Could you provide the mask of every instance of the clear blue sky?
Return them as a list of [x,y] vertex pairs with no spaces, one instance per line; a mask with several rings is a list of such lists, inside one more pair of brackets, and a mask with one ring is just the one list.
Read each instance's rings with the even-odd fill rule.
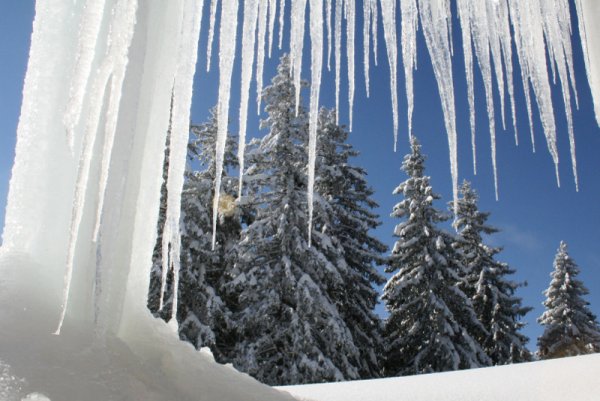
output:
[[[542,331],[534,320],[542,313],[543,290],[548,287],[553,258],[560,240],[567,241],[571,255],[583,270],[580,277],[590,289],[589,300],[595,313],[600,314],[600,187],[600,160],[596,155],[600,150],[600,131],[594,120],[592,103],[579,47],[579,40],[575,29],[575,67],[580,108],[574,111],[574,119],[581,190],[576,193],[572,178],[563,101],[557,85],[553,93],[559,140],[561,187],[557,189],[552,161],[547,151],[537,111],[534,106],[534,127],[538,153],[532,154],[522,86],[516,78],[517,116],[521,144],[516,148],[512,128],[497,131],[500,201],[495,201],[484,96],[479,70],[475,69],[479,175],[473,176],[464,68],[458,22],[453,21],[456,54],[454,58],[457,123],[459,135],[459,178],[471,180],[480,195],[480,210],[491,211],[490,223],[503,230],[489,239],[490,243],[506,248],[498,257],[517,270],[515,281],[528,281],[528,286],[519,290],[525,304],[535,308],[526,318],[528,325],[524,332],[531,338],[530,348]],[[399,170],[404,153],[408,151],[406,109],[403,78],[399,75],[400,125],[398,153],[393,152],[392,122],[387,63],[382,33],[380,27],[379,66],[375,67],[371,59],[371,97],[367,99],[362,74],[362,41],[359,28],[357,33],[356,84],[354,127],[350,140],[362,154],[356,162],[366,168],[378,202],[383,224],[375,235],[391,246],[394,240],[391,234],[396,221],[388,217],[393,206],[399,199],[390,193],[406,176]],[[4,209],[14,150],[22,87],[26,66],[33,13],[33,0],[0,2],[0,211],[0,227],[4,222]],[[418,38],[418,70],[415,75],[415,97],[414,132],[422,143],[424,152],[428,155],[427,173],[431,176],[434,190],[444,198],[437,206],[442,209],[451,198],[451,191],[447,143],[437,89],[422,36]],[[194,123],[203,121],[216,100],[218,33],[215,38],[211,73],[205,74],[206,58],[207,24],[204,20],[192,116]],[[328,107],[334,106],[333,72],[324,72],[321,102]],[[231,106],[232,132],[236,131],[239,105],[239,64],[234,71],[234,87]],[[249,136],[258,135],[255,103],[250,101]],[[345,77],[342,83],[340,121],[348,122]],[[276,62],[270,60],[265,67],[265,84],[275,72]],[[500,115],[498,94],[495,90],[496,114]],[[310,78],[309,64],[305,62],[304,77]],[[276,61],[280,54],[276,52],[273,57]],[[359,14],[358,28],[362,25]],[[496,125],[502,127],[498,117]],[[347,71],[343,65],[342,76]]]

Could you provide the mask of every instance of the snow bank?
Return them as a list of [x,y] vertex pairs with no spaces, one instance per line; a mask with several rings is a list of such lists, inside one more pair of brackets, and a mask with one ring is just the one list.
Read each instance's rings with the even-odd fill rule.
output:
[[337,383],[279,387],[304,401],[495,401],[597,401],[600,396],[600,381],[597,376],[600,369],[600,354],[498,367],[407,377]]
[[94,326],[66,320],[61,335],[51,335],[60,312],[59,300],[63,277],[55,277],[25,254],[9,253],[0,251],[0,306],[0,401],[36,400],[71,401],[105,401],[109,400],[178,401],[206,400],[211,401],[291,401],[292,397],[262,384],[228,366],[216,364],[207,352],[196,352],[192,346],[179,340],[163,322],[150,317],[137,319],[135,326],[136,341],[122,339],[108,332],[100,336]]

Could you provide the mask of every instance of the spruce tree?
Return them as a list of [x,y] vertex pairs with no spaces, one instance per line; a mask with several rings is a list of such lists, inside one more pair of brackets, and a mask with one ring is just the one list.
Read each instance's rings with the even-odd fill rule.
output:
[[[229,312],[227,305],[220,296],[226,273],[233,262],[234,251],[241,230],[239,213],[233,204],[224,206],[220,216],[215,250],[211,249],[212,221],[212,201],[214,194],[215,164],[215,148],[217,128],[215,112],[211,110],[211,115],[207,123],[191,126],[192,137],[188,149],[189,164],[182,194],[181,233],[181,271],[180,269],[178,320],[180,337],[199,348],[205,346],[210,348],[218,361],[225,362],[224,354],[231,346]],[[159,238],[155,246],[149,298],[149,307],[154,314],[166,320],[171,319],[171,305],[173,292],[172,273],[168,272],[164,298],[165,302],[162,310],[158,310],[158,300],[160,295],[162,266],[161,241],[161,225],[166,207],[166,177],[164,177],[159,224]],[[230,138],[226,143],[225,164],[225,175],[221,187],[223,201],[232,201],[237,189],[237,180],[227,175],[227,169],[237,166],[235,155],[235,142]],[[166,156],[165,169],[168,165],[168,150]]]
[[486,223],[490,214],[478,210],[478,197],[468,181],[464,181],[460,189],[462,197],[458,201],[454,226],[460,236],[455,246],[461,254],[466,273],[462,289],[471,300],[477,317],[486,331],[476,330],[472,335],[482,346],[494,365],[499,365],[531,360],[531,356],[526,347],[527,337],[518,331],[525,325],[520,320],[531,308],[521,306],[521,299],[515,296],[515,291],[520,285],[506,278],[515,272],[507,264],[495,260],[495,257],[502,249],[489,246],[483,243],[483,235],[489,235],[499,231]]
[[543,334],[538,339],[538,356],[542,359],[546,359],[600,352],[600,328],[595,316],[589,309],[589,303],[582,297],[588,294],[588,290],[577,277],[580,271],[577,265],[567,252],[567,246],[562,240],[554,260],[554,270],[551,274],[552,279],[549,287],[544,293],[547,298],[544,303],[546,310],[537,321],[545,327]]
[[366,180],[367,171],[351,164],[353,158],[360,154],[347,142],[348,132],[336,123],[335,112],[322,108],[319,115],[319,138],[317,152],[317,173],[316,186],[317,198],[326,204],[327,208],[316,208],[314,225],[320,234],[326,235],[338,244],[341,249],[338,267],[342,269],[343,277],[343,286],[333,289],[330,293],[360,352],[359,371],[361,379],[377,377],[381,374],[377,356],[381,352],[380,319],[373,311],[378,301],[378,292],[374,288],[374,284],[381,285],[386,281],[377,271],[375,266],[385,264],[386,258],[382,255],[388,248],[369,233],[380,225],[379,216],[372,211],[379,205],[372,199],[373,192]]
[[434,207],[433,202],[441,197],[433,192],[429,177],[424,175],[425,159],[418,142],[414,136],[411,140],[411,153],[405,156],[401,169],[410,177],[395,189],[393,193],[402,195],[404,199],[394,206],[392,216],[405,220],[395,227],[394,234],[398,239],[393,248],[386,271],[394,274],[387,283],[382,296],[389,312],[384,331],[385,350],[384,373],[389,376],[436,372],[485,366],[492,363],[477,341],[471,335],[475,328],[483,329],[476,317],[471,302],[457,284],[466,274],[460,255],[452,246],[457,239],[437,226],[449,217]]
[[351,335],[328,292],[332,287],[341,286],[342,277],[335,264],[330,262],[323,252],[328,246],[326,236],[313,231],[313,247],[307,243],[307,154],[308,126],[307,113],[300,104],[296,109],[295,90],[290,71],[289,59],[284,57],[271,84],[262,91],[267,117],[261,124],[269,132],[248,154],[248,168],[245,174],[249,192],[241,204],[254,207],[254,215],[248,226],[243,230],[233,276],[228,286],[229,297],[237,300],[233,316],[236,326],[238,342],[230,356],[235,367],[270,385],[331,381],[358,378],[357,362],[359,354]]

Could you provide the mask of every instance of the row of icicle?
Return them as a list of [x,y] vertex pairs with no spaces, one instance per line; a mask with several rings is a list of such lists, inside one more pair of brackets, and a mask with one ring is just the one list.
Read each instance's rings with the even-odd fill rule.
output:
[[[502,123],[505,128],[505,91],[507,87],[516,140],[518,144],[514,98],[512,46],[514,42],[520,67],[533,143],[531,88],[537,101],[547,145],[556,166],[558,162],[556,131],[549,73],[544,60],[549,60],[553,80],[560,79],[567,119],[574,178],[577,186],[577,177],[571,106],[571,89],[577,99],[574,80],[569,0],[455,0],[461,27],[467,79],[474,168],[476,172],[473,65],[476,58],[483,76],[489,122],[496,197],[499,191],[496,168],[495,123],[492,84],[494,76],[500,92]],[[349,120],[351,130],[355,75],[356,0],[243,0],[242,7],[241,101],[239,115],[240,196],[242,189],[249,91],[254,72],[257,85],[257,103],[259,112],[265,57],[271,55],[278,21],[278,47],[282,48],[286,17],[290,14],[289,49],[296,94],[300,93],[306,14],[308,9],[311,67],[308,205],[311,222],[315,171],[316,129],[322,70],[325,60],[330,71],[333,49],[335,64],[336,109],[339,105],[342,56],[341,51],[343,20],[345,25]],[[116,126],[117,114],[136,17],[137,0],[87,0],[81,27],[76,66],[73,72],[70,96],[64,119],[69,146],[73,148],[76,127],[80,124],[86,90],[91,90],[92,108],[85,122],[71,226],[71,233],[59,333],[65,314],[73,268],[75,250],[89,175],[90,163],[105,95],[109,96],[102,160],[99,203],[94,238],[98,238],[108,169]],[[371,50],[377,65],[378,19],[382,22],[389,68],[395,150],[398,130],[398,109],[397,78],[398,70],[397,5],[401,19],[400,41],[408,108],[408,133],[412,136],[413,92],[413,73],[417,65],[417,31],[421,26],[440,93],[448,140],[454,200],[458,187],[457,139],[452,65],[452,17],[450,0],[363,0],[363,63],[367,96],[369,92],[369,61]],[[178,280],[179,260],[179,215],[193,82],[204,0],[181,0],[183,5],[179,47],[173,86],[172,125],[168,179],[168,207],[163,240],[163,261],[163,286],[168,268],[173,269],[175,284]],[[239,0],[210,0],[207,64],[209,69],[217,18],[217,9],[220,4],[219,49],[218,132],[216,156],[215,196],[213,206],[213,247],[215,238],[223,163],[238,26]],[[107,38],[109,45],[99,71],[93,72],[92,65],[104,18],[111,18]],[[174,299],[172,317],[177,315],[177,299]],[[586,51],[585,32],[581,31],[584,51]],[[581,0],[576,0],[576,6],[581,14]]]

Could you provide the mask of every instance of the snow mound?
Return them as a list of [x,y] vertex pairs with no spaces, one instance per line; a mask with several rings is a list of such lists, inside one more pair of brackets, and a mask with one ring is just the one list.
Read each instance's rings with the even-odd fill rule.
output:
[[177,339],[168,326],[149,316],[134,323],[139,340],[129,343],[110,333],[99,334],[93,325],[80,322],[65,321],[61,335],[52,335],[61,308],[56,300],[60,296],[61,278],[46,274],[46,270],[25,255],[0,251],[0,306],[0,401],[105,401],[109,400],[180,401],[197,400],[220,401],[292,401],[292,397],[262,384],[228,366],[217,364],[207,351],[196,352],[192,346]]
[[497,367],[417,376],[336,383],[279,387],[303,401],[401,401],[405,400],[416,401],[530,401],[594,401],[599,399],[600,389],[600,381],[597,373],[600,369],[600,354],[591,355]]

